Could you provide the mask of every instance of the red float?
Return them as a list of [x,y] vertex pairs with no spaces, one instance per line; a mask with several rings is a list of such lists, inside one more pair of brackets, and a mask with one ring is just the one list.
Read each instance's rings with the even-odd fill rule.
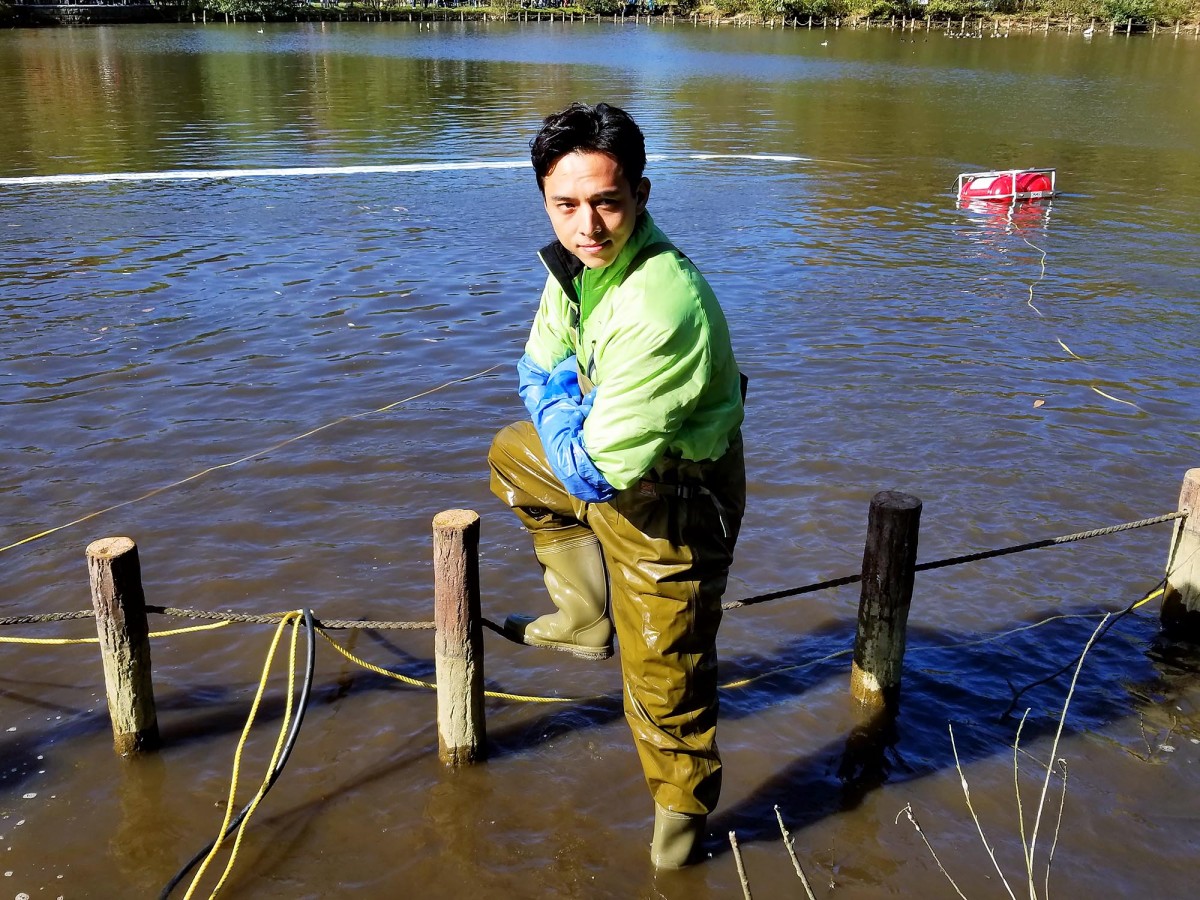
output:
[[959,202],[984,201],[1006,203],[1017,201],[1050,198],[1056,195],[1055,184],[1056,171],[1052,168],[1032,168],[959,174],[957,181],[957,194]]

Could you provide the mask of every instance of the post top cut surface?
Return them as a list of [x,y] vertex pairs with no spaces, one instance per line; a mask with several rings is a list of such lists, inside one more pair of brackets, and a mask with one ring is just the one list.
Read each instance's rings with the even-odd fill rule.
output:
[[86,555],[90,558],[111,559],[121,555],[135,548],[135,543],[130,537],[110,537],[97,540],[89,544],[86,550]]
[[895,509],[912,509],[920,507],[922,503],[921,499],[912,495],[897,491],[886,490],[876,493],[872,499],[873,504],[881,505]]
[[479,515],[475,511],[462,509],[452,509],[438,513],[433,520],[433,527],[438,528],[465,528],[479,521]]

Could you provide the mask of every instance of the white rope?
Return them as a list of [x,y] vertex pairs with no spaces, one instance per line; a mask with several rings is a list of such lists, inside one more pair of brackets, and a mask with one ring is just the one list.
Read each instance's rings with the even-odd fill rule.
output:
[[[29,176],[0,178],[0,185],[8,186],[163,181],[220,180],[243,178],[395,174],[414,172],[427,172],[517,169],[528,168],[531,162],[522,160],[411,163],[379,165],[173,170],[153,172],[128,172]],[[798,156],[755,154],[712,154],[697,153],[680,155],[649,155],[647,161],[698,160],[742,160],[764,162],[835,162]],[[844,165],[858,165],[853,163],[838,163]]]

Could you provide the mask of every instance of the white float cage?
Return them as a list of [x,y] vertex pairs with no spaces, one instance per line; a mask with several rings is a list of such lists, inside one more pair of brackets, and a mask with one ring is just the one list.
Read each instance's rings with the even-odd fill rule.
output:
[[[1006,199],[1020,200],[1045,198],[1056,196],[1056,170],[1052,168],[1024,168],[1016,169],[989,171],[958,174],[956,186],[956,197],[961,201],[964,185],[969,181],[985,177],[1012,176],[1013,193],[991,195],[987,199],[997,200]],[[1050,191],[1016,191],[1017,176],[1025,174],[1045,174],[1050,176],[1051,187]],[[971,199],[986,199],[984,198],[967,198]]]

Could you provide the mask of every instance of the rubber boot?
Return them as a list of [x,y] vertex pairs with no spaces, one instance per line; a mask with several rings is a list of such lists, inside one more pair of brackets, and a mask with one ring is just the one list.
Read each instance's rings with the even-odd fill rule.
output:
[[535,554],[543,569],[544,581],[550,597],[557,608],[556,612],[538,617],[516,614],[507,617],[503,629],[516,639],[528,645],[563,651],[583,658],[600,660],[609,658],[613,654],[612,625],[607,613],[608,585],[600,545],[593,533],[557,541],[535,541]]
[[680,869],[696,861],[706,826],[707,816],[669,811],[655,804],[655,817],[651,853],[652,864],[658,869]]

